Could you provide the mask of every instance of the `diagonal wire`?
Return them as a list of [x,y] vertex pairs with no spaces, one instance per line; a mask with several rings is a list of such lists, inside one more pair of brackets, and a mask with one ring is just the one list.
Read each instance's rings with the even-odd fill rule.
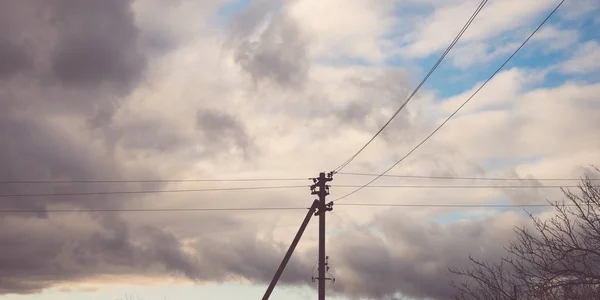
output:
[[340,171],[353,161],[380,133],[384,130],[409,102],[412,98],[420,89],[428,79],[441,63],[446,56],[455,45],[485,5],[487,2],[487,0],[483,0],[457,35],[438,60],[419,84],[415,89],[404,102],[396,111],[392,116],[372,138],[364,145],[353,155],[347,160],[339,166],[333,170],[333,173],[336,173]]
[[332,201],[338,201],[347,197],[359,191],[368,186],[375,181],[387,173],[410,155],[442,128],[453,116],[457,114],[459,110],[467,104],[482,88],[486,86],[488,82],[496,76],[508,63],[525,45],[539,30],[548,20],[560,7],[566,0],[562,0],[555,8],[539,25],[527,38],[504,62],[472,95],[465,101],[444,121],[430,134],[399,160],[386,170],[382,173],[361,187],[345,195]]

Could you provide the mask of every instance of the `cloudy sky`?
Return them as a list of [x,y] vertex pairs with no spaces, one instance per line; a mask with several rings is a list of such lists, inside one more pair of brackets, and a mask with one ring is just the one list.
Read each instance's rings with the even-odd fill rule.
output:
[[[480,3],[476,0],[301,0],[277,1],[175,0],[7,0],[0,3],[0,139],[0,294],[4,300],[116,299],[130,293],[147,299],[259,299],[305,214],[303,209],[278,211],[168,212],[46,212],[59,209],[113,209],[309,207],[312,201],[307,180],[267,182],[163,182],[175,179],[259,178],[307,178],[335,168],[362,146],[389,118],[412,91]],[[512,234],[512,227],[527,220],[520,209],[448,208],[419,207],[405,208],[349,206],[341,204],[532,204],[561,198],[557,188],[502,188],[497,185],[574,185],[573,181],[546,181],[542,178],[580,178],[600,156],[600,0],[568,0],[508,66],[430,140],[390,172],[407,175],[522,178],[526,180],[503,182],[384,178],[375,185],[486,185],[490,188],[367,188],[338,202],[328,217],[327,240],[332,274],[338,280],[327,291],[338,299],[449,299],[453,293],[447,268],[466,266],[469,253],[481,259],[496,259]],[[430,80],[382,134],[343,171],[348,172],[381,173],[424,138],[451,113],[507,58],[560,1],[554,0],[491,0]],[[317,257],[317,226],[311,222],[272,299],[303,299],[317,295],[311,279]],[[139,194],[64,195],[24,197],[18,195],[275,186],[303,186],[285,189]],[[339,174],[334,179],[330,197],[340,197],[353,189],[334,185],[360,185],[372,178]],[[74,180],[153,180],[157,182],[69,183]],[[25,183],[21,181],[59,181],[63,183]]]

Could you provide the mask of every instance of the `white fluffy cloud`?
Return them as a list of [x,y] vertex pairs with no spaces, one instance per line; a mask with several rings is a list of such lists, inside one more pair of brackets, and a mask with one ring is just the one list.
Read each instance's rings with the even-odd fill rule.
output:
[[580,45],[573,55],[570,59],[561,64],[560,70],[568,74],[583,74],[587,73],[596,72],[600,69],[600,46],[597,41],[590,41]]
[[[424,57],[445,48],[460,30],[477,6],[480,1],[457,1],[448,3],[439,3],[432,14],[421,21],[416,30],[405,38],[407,45],[399,52],[410,57]],[[463,36],[461,44],[481,40],[488,40],[506,32],[511,31],[530,24],[533,19],[558,1],[537,1],[526,6],[520,1],[493,1],[487,4]]]

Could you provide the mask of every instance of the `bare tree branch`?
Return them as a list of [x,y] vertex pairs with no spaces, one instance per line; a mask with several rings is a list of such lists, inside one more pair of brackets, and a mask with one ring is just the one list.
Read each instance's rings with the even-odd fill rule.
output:
[[[531,228],[523,227],[515,228],[515,238],[506,248],[507,254],[496,263],[482,262],[470,257],[472,264],[470,268],[449,271],[465,278],[465,282],[451,283],[457,290],[456,299],[464,300],[491,299],[579,299],[600,300],[600,187],[587,175],[581,179],[577,193],[563,188],[564,201],[550,202],[556,214],[545,221],[530,213],[528,215],[532,221]],[[594,165],[595,170],[600,173],[600,169]]]

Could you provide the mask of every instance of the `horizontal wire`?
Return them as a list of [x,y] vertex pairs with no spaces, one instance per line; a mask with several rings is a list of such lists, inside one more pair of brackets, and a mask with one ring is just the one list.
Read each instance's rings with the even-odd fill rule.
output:
[[[450,189],[472,189],[483,188],[487,189],[498,188],[577,188],[577,185],[500,185],[496,186],[492,185],[374,185],[376,186],[370,185],[363,188],[420,188],[443,189],[447,188]],[[349,188],[363,187],[362,185],[334,185],[330,187]]]
[[[448,208],[512,208],[535,207],[551,207],[555,205],[550,204],[521,204],[523,205],[515,204],[395,204],[361,203],[336,203],[335,206],[349,206],[372,207],[425,207]],[[573,205],[565,205],[568,206],[575,206]]]
[[[151,209],[138,208],[124,209],[69,209],[27,210],[0,210],[0,213],[67,213],[90,212],[211,212],[226,211],[230,212],[237,211],[272,211],[295,210],[305,210],[310,208],[304,207],[246,207],[242,208],[173,208]],[[378,203],[339,203],[334,206],[380,207],[394,207],[417,208],[506,208],[516,208],[539,207],[552,207],[552,204],[400,204]],[[575,206],[566,204],[566,206]]]
[[267,207],[263,208],[176,208],[154,209],[84,209],[59,209],[37,210],[0,210],[0,213],[45,213],[49,212],[54,213],[65,213],[88,212],[194,212],[229,211],[265,211],[288,210],[305,210],[309,208],[297,207]]
[[76,183],[173,183],[196,182],[247,182],[270,181],[292,181],[309,180],[309,176],[304,178],[299,177],[293,178],[248,178],[226,179],[166,179],[130,180],[39,180],[17,181],[0,181],[0,184],[53,184]]
[[[296,185],[292,186],[274,186],[252,187],[224,188],[192,189],[168,190],[117,191],[95,192],[82,192],[60,193],[21,194],[0,194],[0,198],[19,197],[40,197],[63,196],[81,196],[104,195],[137,194],[181,193],[188,192],[234,191],[249,190],[291,189],[292,188],[306,188],[309,186],[301,185]],[[497,186],[491,185],[377,185],[375,186],[367,186],[364,188],[419,188],[442,189],[482,189],[505,188],[576,188],[579,186],[573,185],[501,185]],[[334,185],[330,187],[345,188],[351,188],[362,187],[359,185]]]
[[[472,177],[450,176],[439,176],[417,175],[401,175],[387,174],[380,177],[403,178],[432,179],[438,179],[461,180],[479,180],[502,181],[531,181],[535,180],[544,181],[579,181],[583,178],[518,178],[496,177]],[[379,176],[381,174],[367,173],[345,172],[339,172],[338,175],[366,176],[373,177]],[[600,178],[596,179],[588,179],[591,180],[600,180]]]
[[57,196],[72,196],[95,195],[105,195],[128,194],[144,194],[167,193],[194,192],[226,191],[251,190],[261,190],[278,189],[301,188],[308,188],[308,185],[295,185],[293,186],[273,186],[251,187],[218,188],[198,189],[163,190],[122,191],[93,192],[83,192],[61,193],[54,193],[32,194],[6,194],[0,195],[0,197],[34,197]]

